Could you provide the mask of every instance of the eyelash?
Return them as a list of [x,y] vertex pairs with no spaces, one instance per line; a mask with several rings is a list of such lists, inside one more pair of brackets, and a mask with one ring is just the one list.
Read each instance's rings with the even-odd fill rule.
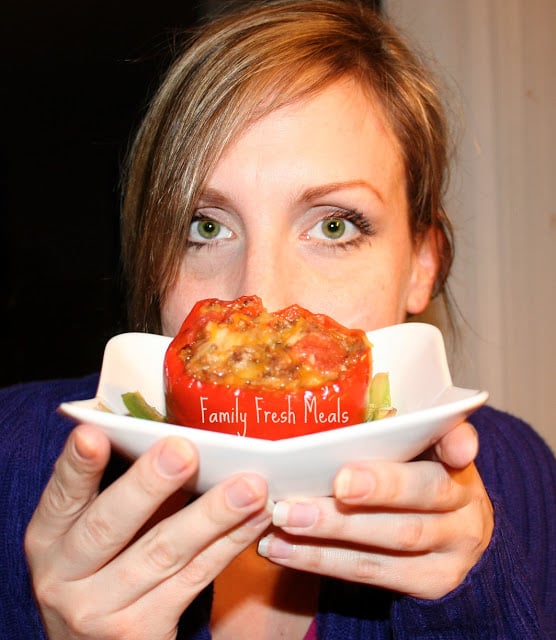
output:
[[[348,241],[322,241],[322,244],[333,250],[347,249],[359,246],[376,234],[376,229],[366,216],[354,209],[337,209],[332,212],[321,219],[321,223],[326,221],[340,219],[345,220],[353,224],[359,230],[360,235]],[[209,249],[217,245],[218,240],[203,242],[197,242],[187,239],[187,247],[198,250],[202,249]],[[194,215],[191,221],[191,225],[200,221],[210,219],[209,217],[200,215]]]
[[367,241],[372,237],[376,235],[376,230],[373,224],[369,221],[367,217],[355,209],[336,209],[330,214],[323,218],[321,222],[339,219],[345,220],[351,223],[358,229],[361,234],[351,240],[334,242],[322,242],[332,249],[348,249],[353,247],[357,247]]

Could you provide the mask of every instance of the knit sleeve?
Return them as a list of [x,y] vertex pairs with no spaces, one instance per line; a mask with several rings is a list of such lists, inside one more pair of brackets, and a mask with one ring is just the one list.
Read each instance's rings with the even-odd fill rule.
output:
[[40,617],[32,592],[23,547],[25,530],[51,472],[54,463],[74,423],[59,415],[56,410],[61,401],[93,397],[98,377],[92,376],[82,380],[27,384],[0,390],[0,576],[0,640],[44,640],[45,636]]
[[494,506],[495,526],[492,540],[481,559],[458,588],[440,600],[428,601],[402,597],[395,600],[392,609],[392,625],[396,639],[450,639],[479,638],[513,640],[555,638],[556,628],[556,462],[550,450],[537,434],[522,421],[490,408],[483,408],[471,418],[479,433],[481,451],[477,460],[477,465]]

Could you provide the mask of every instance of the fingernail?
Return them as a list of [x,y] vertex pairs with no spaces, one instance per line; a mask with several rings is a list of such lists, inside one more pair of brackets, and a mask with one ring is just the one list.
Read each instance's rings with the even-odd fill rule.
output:
[[179,475],[190,465],[193,458],[193,452],[189,444],[183,440],[177,439],[170,442],[165,442],[160,450],[156,459],[157,466],[161,474],[170,477]]
[[282,527],[286,526],[291,527],[305,528],[312,526],[316,522],[318,515],[318,509],[313,504],[305,503],[298,503],[290,504],[286,502],[278,502],[275,506],[273,512],[273,517],[272,521],[275,526]]
[[259,499],[260,495],[244,478],[239,478],[232,483],[228,488],[226,493],[229,504],[235,508],[244,508],[254,503]]
[[345,500],[348,499],[358,499],[362,498],[370,493],[374,486],[374,477],[368,470],[360,470],[344,469],[340,471],[335,480],[335,489],[334,494],[336,498]]
[[279,559],[284,560],[290,558],[295,546],[271,534],[264,537],[259,541],[257,550],[259,555],[266,558]]

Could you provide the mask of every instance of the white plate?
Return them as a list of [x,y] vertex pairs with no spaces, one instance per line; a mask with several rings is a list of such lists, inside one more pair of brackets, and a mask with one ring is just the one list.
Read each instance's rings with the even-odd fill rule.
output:
[[[128,417],[120,395],[129,391],[140,391],[148,403],[165,412],[162,372],[163,360],[170,338],[145,333],[127,333],[116,336],[107,342],[96,399],[61,404],[61,410],[78,421],[96,424],[104,430],[116,448],[133,458],[137,457],[158,439],[171,434],[187,438],[195,444],[199,452],[200,469],[188,488],[201,493],[233,473],[249,470],[262,474],[268,480],[270,495],[274,500],[293,495],[330,495],[334,476],[341,465],[349,461],[367,458],[406,461],[421,453],[442,435],[487,401],[487,392],[453,387],[440,331],[435,326],[419,323],[406,323],[367,333],[373,347],[373,372],[386,371],[390,376],[392,401],[398,411],[396,416],[382,420],[294,438],[272,441],[230,435]],[[100,401],[115,413],[110,413],[96,409]]]

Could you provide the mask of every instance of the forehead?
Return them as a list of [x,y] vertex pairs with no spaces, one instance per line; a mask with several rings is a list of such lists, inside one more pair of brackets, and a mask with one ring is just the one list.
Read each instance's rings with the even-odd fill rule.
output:
[[[398,183],[406,180],[400,145],[390,125],[379,100],[352,78],[344,78],[327,86],[316,94],[298,99],[294,102],[269,111],[241,130],[225,148],[213,174],[235,169],[238,162],[246,169],[251,168],[254,180],[262,171],[269,175],[287,157],[291,172],[312,182],[311,172],[316,173],[320,170],[327,181],[351,179],[358,173],[384,183]],[[284,170],[282,165],[275,175],[284,178]]]

